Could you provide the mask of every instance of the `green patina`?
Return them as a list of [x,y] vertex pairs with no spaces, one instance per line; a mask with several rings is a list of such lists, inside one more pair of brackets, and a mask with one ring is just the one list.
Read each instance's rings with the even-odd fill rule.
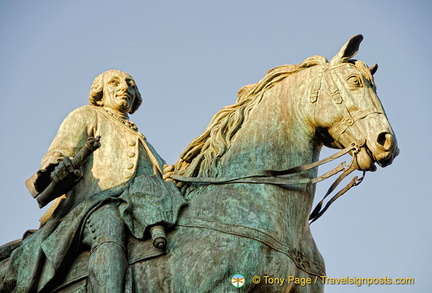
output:
[[[314,184],[278,186],[271,184],[208,184],[176,182],[188,202],[188,206],[180,211],[185,202],[172,182],[166,183],[160,177],[163,162],[142,137],[135,141],[142,147],[136,151],[143,155],[137,166],[144,166],[127,179],[128,158],[110,157],[112,161],[101,160],[105,166],[96,167],[104,146],[104,136],[91,127],[84,126],[88,135],[102,135],[101,146],[86,163],[83,174],[99,174],[93,178],[109,177],[108,181],[99,180],[93,189],[85,188],[73,195],[83,200],[74,204],[60,218],[55,215],[39,230],[13,247],[11,257],[1,262],[0,279],[5,276],[0,292],[43,292],[44,288],[57,292],[90,292],[92,285],[92,271],[106,277],[108,284],[115,284],[115,280],[107,280],[115,274],[122,276],[122,288],[110,292],[275,292],[323,292],[323,286],[320,282],[306,286],[280,279],[291,276],[298,281],[325,275],[324,261],[315,244],[308,223],[315,191]],[[286,65],[270,70],[260,82],[240,89],[236,104],[224,108],[214,116],[207,129],[185,149],[176,165],[165,169],[165,179],[174,174],[189,177],[213,178],[243,176],[262,170],[282,170],[311,163],[318,160],[322,146],[343,148],[357,141],[365,142],[354,156],[354,166],[361,171],[374,170],[374,163],[384,166],[389,165],[398,153],[395,136],[377,96],[372,76],[376,68],[369,69],[363,62],[351,60],[358,50],[362,37],[358,35],[350,39],[329,63],[323,56],[312,56],[299,65]],[[126,253],[126,265],[113,267],[110,273],[91,261],[95,249],[82,249],[87,237],[86,226],[92,214],[98,215],[89,221],[96,227],[110,215],[119,215],[124,233],[120,246]],[[156,223],[164,225],[168,232],[166,249],[154,248],[147,229]],[[92,115],[103,115],[97,121],[109,118],[96,106],[79,110],[90,112],[81,119],[89,126]],[[125,134],[113,129],[114,135],[119,137],[113,141],[105,141],[105,145],[111,152],[119,148],[116,144],[124,139]],[[317,177],[317,168],[290,175],[293,179]],[[236,274],[243,274],[245,283],[238,289],[233,287],[229,279]],[[271,276],[278,279],[277,286],[268,282],[259,282],[252,276]],[[37,270],[21,269],[27,261],[36,265]],[[116,175],[110,176],[105,169],[114,165]],[[55,259],[45,253],[50,246]],[[16,288],[17,276],[25,276]],[[61,252],[62,247],[78,248]],[[80,143],[70,142],[71,146],[78,147]],[[74,138],[82,143],[84,137]]]

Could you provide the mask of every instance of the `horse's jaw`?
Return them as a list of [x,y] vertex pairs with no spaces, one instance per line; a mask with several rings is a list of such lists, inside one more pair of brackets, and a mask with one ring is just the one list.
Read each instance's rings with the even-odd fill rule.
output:
[[372,171],[372,172],[376,171],[375,161],[371,155],[367,147],[361,147],[358,153],[353,155],[354,157],[354,162],[356,169],[364,171]]
[[383,132],[382,134],[378,135],[378,139],[372,140],[361,141],[359,146],[359,150],[352,154],[354,158],[353,162],[354,162],[356,169],[363,171],[376,171],[377,167],[376,167],[375,163],[382,167],[385,167],[391,165],[396,156],[399,154],[399,148],[398,148],[395,136],[387,132]]

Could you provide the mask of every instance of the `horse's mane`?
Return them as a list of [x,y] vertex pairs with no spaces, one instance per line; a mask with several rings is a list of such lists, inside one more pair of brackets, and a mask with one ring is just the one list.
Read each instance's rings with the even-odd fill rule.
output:
[[248,118],[250,113],[262,100],[264,93],[269,89],[289,76],[310,67],[328,62],[325,57],[317,55],[308,58],[299,65],[284,65],[276,67],[268,71],[262,80],[254,84],[247,85],[241,88],[238,93],[238,98],[235,104],[223,108],[214,116],[204,132],[190,143],[188,147],[184,150],[174,168],[174,172],[180,175],[191,177],[208,177],[217,176],[219,171],[219,167],[221,160],[229,148],[235,135],[241,128],[243,124]]

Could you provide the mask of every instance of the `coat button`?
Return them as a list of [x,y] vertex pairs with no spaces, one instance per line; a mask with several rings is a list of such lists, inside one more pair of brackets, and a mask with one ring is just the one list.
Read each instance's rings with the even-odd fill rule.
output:
[[127,165],[127,169],[130,170],[135,166],[133,163],[131,163]]
[[135,146],[136,144],[136,142],[134,140],[129,142],[129,146]]
[[135,157],[136,153],[135,155],[135,152],[129,152],[128,155],[129,158],[131,158]]

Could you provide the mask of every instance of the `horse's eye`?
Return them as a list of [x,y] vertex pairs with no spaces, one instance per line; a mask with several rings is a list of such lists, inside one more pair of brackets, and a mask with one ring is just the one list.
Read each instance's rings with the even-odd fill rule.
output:
[[349,76],[347,80],[349,84],[356,87],[360,87],[362,86],[362,82],[360,78],[356,75],[353,75]]

